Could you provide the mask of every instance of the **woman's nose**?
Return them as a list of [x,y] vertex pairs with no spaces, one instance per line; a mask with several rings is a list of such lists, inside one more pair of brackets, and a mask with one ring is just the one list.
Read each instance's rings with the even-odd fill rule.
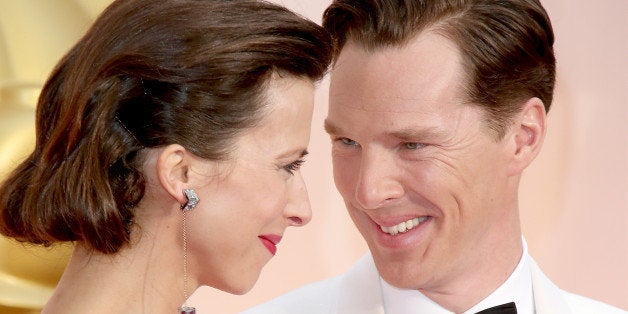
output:
[[289,225],[297,227],[306,225],[311,220],[312,214],[309,198],[306,186],[300,171],[295,173],[295,185],[290,193],[288,204],[285,211],[285,216],[288,221]]

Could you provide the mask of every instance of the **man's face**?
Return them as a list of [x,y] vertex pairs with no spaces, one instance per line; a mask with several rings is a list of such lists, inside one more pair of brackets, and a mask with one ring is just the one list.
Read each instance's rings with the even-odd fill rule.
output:
[[452,281],[475,269],[486,261],[486,244],[497,240],[490,231],[506,208],[516,202],[507,178],[507,144],[495,139],[483,121],[485,113],[478,106],[465,104],[463,71],[460,54],[454,43],[439,35],[427,32],[420,35],[407,45],[399,48],[383,48],[370,52],[351,42],[344,47],[332,73],[330,91],[330,104],[326,127],[331,136],[335,183],[354,222],[369,246],[380,274],[389,283],[400,288],[413,289],[443,289]]

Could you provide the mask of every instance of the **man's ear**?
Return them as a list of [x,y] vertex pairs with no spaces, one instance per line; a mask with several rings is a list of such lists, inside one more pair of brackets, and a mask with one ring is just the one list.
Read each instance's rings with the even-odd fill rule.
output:
[[509,170],[509,175],[518,175],[533,161],[540,151],[545,136],[546,128],[546,113],[543,103],[539,98],[533,97],[525,103],[521,112],[515,116],[509,135],[513,144],[512,158]]
[[177,144],[172,144],[165,147],[159,154],[156,166],[158,179],[163,188],[174,198],[181,204],[185,204],[187,200],[183,193],[183,189],[188,187],[188,173],[190,166],[189,152],[182,146]]

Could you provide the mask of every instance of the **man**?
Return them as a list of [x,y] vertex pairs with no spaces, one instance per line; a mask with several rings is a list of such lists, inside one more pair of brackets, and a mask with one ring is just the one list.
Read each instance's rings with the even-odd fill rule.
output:
[[546,114],[550,107],[555,79],[554,38],[549,18],[538,0],[335,0],[325,12],[323,23],[337,41],[338,50],[331,78],[329,111],[325,126],[332,139],[335,183],[355,224],[368,244],[371,253],[344,275],[304,287],[254,309],[250,313],[618,313],[624,312],[599,302],[562,291],[549,281],[528,254],[521,233],[517,199],[520,176],[540,151],[546,129]]

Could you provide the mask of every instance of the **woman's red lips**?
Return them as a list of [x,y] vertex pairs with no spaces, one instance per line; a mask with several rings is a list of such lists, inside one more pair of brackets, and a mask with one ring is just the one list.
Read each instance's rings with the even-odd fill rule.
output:
[[269,251],[274,256],[277,250],[277,249],[276,245],[281,241],[282,237],[279,235],[269,234],[271,235],[262,235],[258,236],[260,239],[262,243]]

